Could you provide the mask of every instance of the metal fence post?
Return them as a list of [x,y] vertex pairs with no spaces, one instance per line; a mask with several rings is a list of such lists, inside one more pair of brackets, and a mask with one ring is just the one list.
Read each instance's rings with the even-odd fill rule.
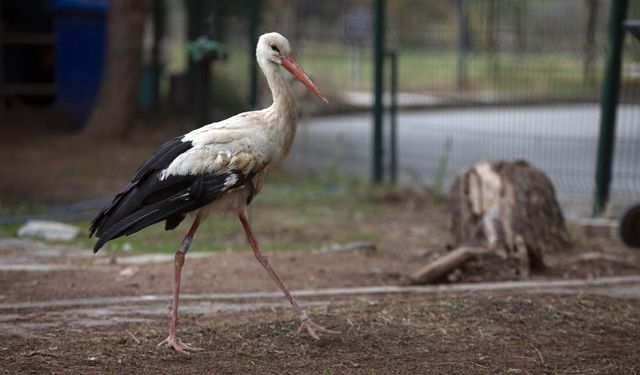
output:
[[162,66],[160,60],[160,45],[164,32],[164,21],[163,17],[165,12],[163,0],[153,0],[152,4],[153,26],[153,42],[151,52],[152,82],[152,109],[159,109],[160,95],[160,81]]
[[249,101],[252,108],[256,110],[258,103],[258,76],[257,63],[255,57],[255,50],[258,39],[257,31],[258,27],[261,2],[260,0],[251,0],[250,10],[249,31],[249,53],[250,75],[250,92]]
[[613,0],[611,4],[608,30],[609,38],[609,46],[606,69],[601,101],[600,132],[598,144],[598,151],[596,169],[596,187],[593,211],[594,216],[602,213],[609,199],[610,185],[611,180],[615,137],[616,112],[619,94],[620,75],[622,51],[624,37],[623,22],[625,18],[628,6],[628,0]]
[[[203,105],[211,105],[202,101],[206,89],[203,81],[201,77],[202,69],[199,65],[193,58],[189,57],[187,77],[188,79],[188,97],[191,115],[194,121],[194,127],[199,127],[206,123],[206,116],[205,112],[208,108],[203,108]],[[197,39],[200,36],[207,33],[205,26],[206,15],[208,14],[207,3],[203,0],[187,1],[188,26],[187,24],[188,40],[192,41]],[[205,122],[202,122],[204,118]]]
[[397,113],[397,97],[398,75],[398,55],[396,51],[391,51],[387,53],[389,57],[391,74],[390,81],[390,118],[390,175],[392,184],[397,184]]
[[3,32],[4,28],[2,10],[3,5],[1,0],[0,1],[0,123],[4,123],[5,111],[5,104],[4,83],[5,79],[4,56],[4,39]]
[[383,117],[383,76],[384,54],[384,33],[385,0],[375,0],[374,5],[374,81],[374,102],[373,113],[374,111],[372,150],[372,177],[373,183],[381,183],[383,178]]
[[460,90],[467,88],[467,72],[466,63],[469,46],[468,21],[467,20],[467,5],[465,0],[457,0],[456,5],[459,26],[457,64],[456,68],[457,85],[457,89]]

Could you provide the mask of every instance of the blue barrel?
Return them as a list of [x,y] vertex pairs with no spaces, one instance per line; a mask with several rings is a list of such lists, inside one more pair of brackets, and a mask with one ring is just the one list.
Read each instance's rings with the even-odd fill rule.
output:
[[56,44],[56,65],[55,69],[57,90],[57,104],[66,110],[72,115],[74,129],[80,128],[86,121],[94,104],[101,80],[106,46],[106,31],[108,0],[50,0],[51,7],[54,17],[54,28]]

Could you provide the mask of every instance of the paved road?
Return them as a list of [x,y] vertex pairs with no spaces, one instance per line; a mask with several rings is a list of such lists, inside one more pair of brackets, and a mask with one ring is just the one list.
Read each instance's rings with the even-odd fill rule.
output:
[[[590,214],[598,136],[599,108],[594,104],[575,105],[450,109],[401,113],[398,120],[400,177],[401,182],[440,187],[446,191],[456,172],[480,159],[495,158],[524,158],[545,171],[554,181],[561,201],[569,216],[582,216]],[[370,169],[371,114],[354,114],[303,120],[288,165],[291,169],[323,171],[333,169],[359,176],[368,176]],[[618,210],[640,199],[640,105],[623,105],[619,108],[612,199]]]

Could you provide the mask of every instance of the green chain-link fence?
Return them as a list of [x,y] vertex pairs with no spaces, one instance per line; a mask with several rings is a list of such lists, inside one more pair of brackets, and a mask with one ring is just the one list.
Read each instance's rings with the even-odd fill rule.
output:
[[[478,0],[456,1],[432,0],[386,1],[386,48],[397,52],[399,67],[399,179],[401,183],[431,186],[445,191],[456,172],[480,158],[525,158],[549,174],[569,215],[590,215],[592,206],[601,93],[606,51],[610,0]],[[263,1],[258,32],[279,31],[288,37],[300,62],[332,101],[332,107],[323,107],[310,97],[302,101],[302,113],[350,109],[357,113],[304,119],[289,167],[303,171],[332,169],[364,177],[369,176],[371,152],[370,144],[373,65],[372,39],[373,1],[322,2],[309,0]],[[616,212],[640,198],[640,43],[627,38],[623,54],[621,103],[619,107],[611,199]],[[230,63],[219,67],[221,75],[241,88],[243,97],[249,97],[248,70],[237,70],[238,66],[249,66],[246,18],[229,19]],[[640,18],[640,6],[631,2],[628,16]],[[262,104],[269,102],[264,83],[260,82]]]

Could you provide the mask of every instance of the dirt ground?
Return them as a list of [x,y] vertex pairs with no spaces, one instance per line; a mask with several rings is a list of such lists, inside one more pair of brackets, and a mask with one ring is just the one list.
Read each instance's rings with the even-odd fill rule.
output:
[[[124,241],[93,256],[88,239],[67,244],[14,239],[16,227],[2,226],[0,236],[0,373],[132,373],[415,374],[632,374],[640,372],[640,299],[594,295],[590,293],[544,294],[519,291],[420,295],[392,295],[302,299],[318,323],[343,332],[338,336],[323,336],[319,342],[295,333],[297,323],[282,297],[266,303],[249,300],[239,304],[184,300],[178,333],[186,341],[206,349],[187,357],[155,345],[166,337],[168,296],[172,290],[173,269],[170,252],[180,241],[180,233],[148,230],[128,239],[135,251],[124,252]],[[317,188],[290,190],[281,184],[256,201],[256,233],[269,250],[291,244],[296,251],[268,251],[270,260],[284,282],[293,290],[403,285],[406,275],[447,251],[446,203],[399,191],[333,195],[327,198]],[[112,194],[124,185],[137,164],[166,136],[160,131],[144,143],[137,141],[90,144],[64,136],[33,138],[27,143],[11,137],[0,139],[0,212],[6,214],[28,213],[40,205],[73,202]],[[254,258],[237,223],[218,221],[205,228],[195,245],[218,242],[225,251],[189,253],[183,277],[183,295],[277,291],[275,285]],[[640,274],[640,253],[608,240],[577,239],[573,247],[556,254],[544,254],[548,269],[531,275],[533,280],[603,277]],[[496,257],[486,257],[463,268],[441,283],[518,280],[504,262]],[[328,244],[363,240],[375,243],[378,249],[338,252],[325,250]],[[159,296],[161,301],[152,306],[119,297]],[[53,304],[68,299],[80,299],[88,304],[71,309]],[[93,306],[87,299],[118,297],[106,306]],[[142,249],[159,249],[166,245],[168,254],[142,254]],[[15,305],[41,301],[40,305]],[[126,318],[118,314],[126,308]]]
[[[93,255],[89,249],[19,240],[0,240],[0,264],[14,265],[0,272],[0,285],[4,285],[0,297],[0,302],[38,301],[59,299],[161,294],[171,294],[173,285],[172,254],[155,255],[158,261],[150,262],[145,254],[133,255],[120,252],[103,252]],[[373,252],[369,250],[357,250],[343,253],[326,251],[311,252],[295,251],[269,253],[269,260],[284,282],[292,289],[311,289],[356,287],[405,284],[407,274],[427,263],[434,257],[433,253],[414,253],[402,251]],[[244,252],[188,253],[183,274],[182,291],[186,293],[226,293],[276,290],[273,282],[255,259],[252,252],[248,250]],[[615,251],[603,252],[589,251],[579,248],[546,257],[547,271],[534,273],[530,279],[536,280],[603,277],[640,274],[640,253],[621,247]],[[498,257],[490,256],[469,264],[458,272],[457,281],[470,282],[518,280],[506,263]],[[35,272],[20,268],[22,264],[59,268],[49,272]]]
[[329,306],[310,309],[316,321],[343,332],[337,336],[324,336],[318,341],[296,333],[296,324],[286,310],[281,310],[221,314],[213,318],[182,316],[180,334],[184,340],[206,350],[187,356],[155,346],[166,334],[166,322],[159,320],[148,323],[86,328],[61,327],[33,337],[1,335],[0,354],[3,373],[166,373],[187,374],[208,373],[231,374],[259,373],[264,374],[531,374],[634,374],[640,371],[640,301],[590,296],[474,294],[464,296],[357,298],[333,301]]
[[[191,300],[183,301],[178,334],[186,341],[206,350],[187,356],[156,346],[166,335],[172,280],[172,264],[169,255],[139,263],[146,256],[115,253],[94,256],[86,249],[18,240],[1,240],[2,258],[23,259],[37,253],[35,264],[60,267],[49,271],[5,270],[0,273],[3,294],[0,298],[0,373],[161,373],[386,374],[430,373],[437,374],[632,374],[640,372],[640,299],[614,298],[587,293],[547,294],[522,292],[484,292],[426,295],[363,296],[301,299],[317,322],[342,332],[339,336],[322,336],[320,342],[296,333],[297,323],[283,297],[271,298],[272,304],[260,304],[249,299],[250,308],[223,303],[199,304]],[[292,290],[399,284],[403,271],[421,258],[390,253],[379,254],[361,250],[345,253],[276,252],[269,259]],[[183,283],[183,294],[277,291],[272,281],[248,252],[194,254],[187,263]],[[122,296],[142,296],[154,294],[163,296],[155,312],[139,301],[114,300],[101,307],[89,303],[73,309],[53,304],[62,300]],[[30,307],[11,305],[30,301],[51,301]],[[636,269],[614,268],[617,274],[637,273]],[[107,312],[128,310],[126,319]],[[544,274],[533,279],[551,279],[563,276]],[[600,260],[599,267],[612,269]]]

